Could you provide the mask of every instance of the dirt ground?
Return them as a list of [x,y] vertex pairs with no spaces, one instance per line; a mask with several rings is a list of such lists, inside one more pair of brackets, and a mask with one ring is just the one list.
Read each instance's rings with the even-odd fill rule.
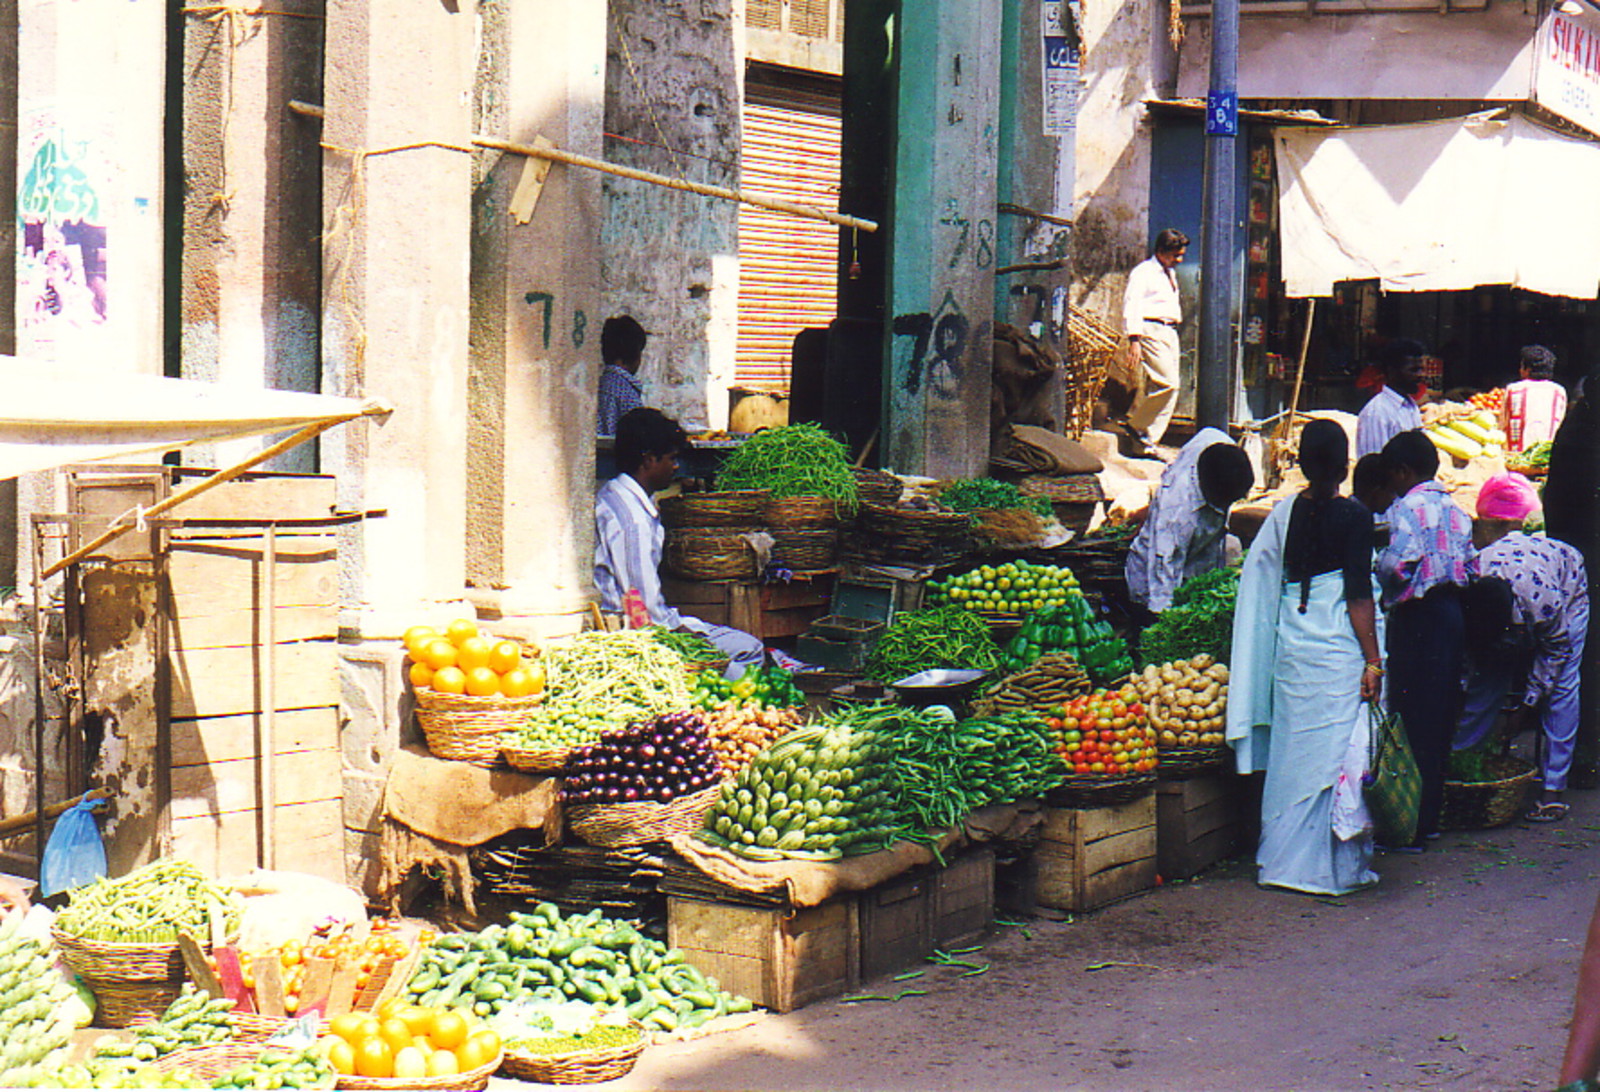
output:
[[597,1089],[930,1090],[1289,1090],[1442,1089],[1493,1092],[1554,1088],[1585,930],[1600,889],[1600,792],[1570,792],[1573,811],[1563,823],[1444,835],[1425,855],[1379,857],[1380,887],[1346,898],[1316,898],[1260,889],[1243,859],[1071,921],[997,929],[974,958],[992,964],[989,973],[962,979],[954,969],[932,967],[912,983],[866,983],[863,994],[916,987],[929,993],[890,1004],[825,1002],[736,1031],[648,1050],[632,1074]]

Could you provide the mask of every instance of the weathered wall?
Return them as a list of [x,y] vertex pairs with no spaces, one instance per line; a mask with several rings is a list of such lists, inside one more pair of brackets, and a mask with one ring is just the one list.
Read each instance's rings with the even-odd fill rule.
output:
[[[632,313],[651,334],[642,374],[646,401],[690,425],[724,426],[728,412],[726,388],[732,384],[737,314],[737,213],[735,204],[609,176],[604,183],[605,220],[599,325],[610,314]],[[619,163],[711,185],[737,186],[743,62],[736,49],[735,0],[611,0],[605,101],[606,157]]]
[[[187,17],[184,36],[184,171],[181,309],[182,374],[187,378],[214,379],[279,389],[317,391],[320,384],[319,340],[320,123],[289,111],[287,101],[322,102],[321,2],[298,0],[280,10],[301,15],[241,15],[230,18]],[[198,449],[185,458],[194,465],[237,461],[269,441],[257,439]],[[315,471],[316,446],[310,443],[285,454],[271,464],[274,469]]]

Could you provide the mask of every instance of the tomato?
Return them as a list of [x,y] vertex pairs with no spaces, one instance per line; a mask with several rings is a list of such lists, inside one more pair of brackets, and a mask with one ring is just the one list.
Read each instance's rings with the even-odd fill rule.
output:
[[431,1077],[455,1074],[459,1072],[459,1065],[455,1054],[450,1051],[440,1049],[434,1051],[429,1057],[427,1065],[427,1075]]
[[1074,772],[1078,774],[1086,774],[1091,772],[1091,766],[1086,763],[1080,762],[1076,764],[1075,763]]
[[428,1075],[428,1063],[429,1055],[414,1045],[409,1045],[396,1052],[393,1061],[393,1077],[398,1078],[420,1078]]
[[350,1043],[341,1038],[331,1038],[323,1040],[327,1045],[326,1052],[330,1064],[337,1073],[343,1075],[352,1075],[355,1071],[355,1056],[354,1049]]
[[383,1038],[374,1036],[363,1040],[355,1046],[354,1059],[356,1074],[365,1077],[390,1077],[393,1073],[393,1050]]
[[453,1051],[467,1039],[469,1030],[466,1020],[458,1014],[450,1011],[434,1012],[429,1037],[435,1048]]
[[1098,774],[1106,772],[1106,765],[1098,760],[1090,764],[1090,772]]

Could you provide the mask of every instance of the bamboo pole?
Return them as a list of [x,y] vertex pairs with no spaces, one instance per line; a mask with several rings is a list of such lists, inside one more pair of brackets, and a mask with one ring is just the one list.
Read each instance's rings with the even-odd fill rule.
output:
[[1316,297],[1309,297],[1308,308],[1297,365],[1296,375],[1288,412],[1281,424],[1280,437],[1286,438],[1292,430],[1294,420],[1297,414],[1317,304]]
[[41,817],[46,820],[56,818],[85,799],[109,799],[111,794],[104,789],[97,789],[60,802],[46,806],[40,811],[28,812],[0,820],[0,840],[23,833]]
[[557,148],[520,144],[479,135],[472,138],[473,145],[530,157],[541,158],[700,195],[730,200],[807,219],[816,220],[869,232],[878,231],[877,222],[754,193],[702,184],[610,163]]
[[[389,407],[374,406],[309,425],[237,464],[225,469],[175,493],[142,512],[143,519],[158,516],[179,504],[214,487],[236,478],[251,468],[311,439],[333,427],[362,417],[379,415],[389,412]],[[129,518],[126,514],[119,517],[106,531],[89,543],[59,560],[40,574],[40,579],[46,579],[87,556],[134,527],[134,522],[121,522]]]

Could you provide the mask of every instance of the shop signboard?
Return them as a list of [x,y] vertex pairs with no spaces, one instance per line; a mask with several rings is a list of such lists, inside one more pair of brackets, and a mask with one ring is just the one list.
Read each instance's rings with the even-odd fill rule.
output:
[[1600,13],[1576,0],[1585,9],[1579,14],[1563,14],[1559,9],[1550,11],[1538,31],[1534,77],[1534,100],[1542,107],[1594,133],[1600,134]]

